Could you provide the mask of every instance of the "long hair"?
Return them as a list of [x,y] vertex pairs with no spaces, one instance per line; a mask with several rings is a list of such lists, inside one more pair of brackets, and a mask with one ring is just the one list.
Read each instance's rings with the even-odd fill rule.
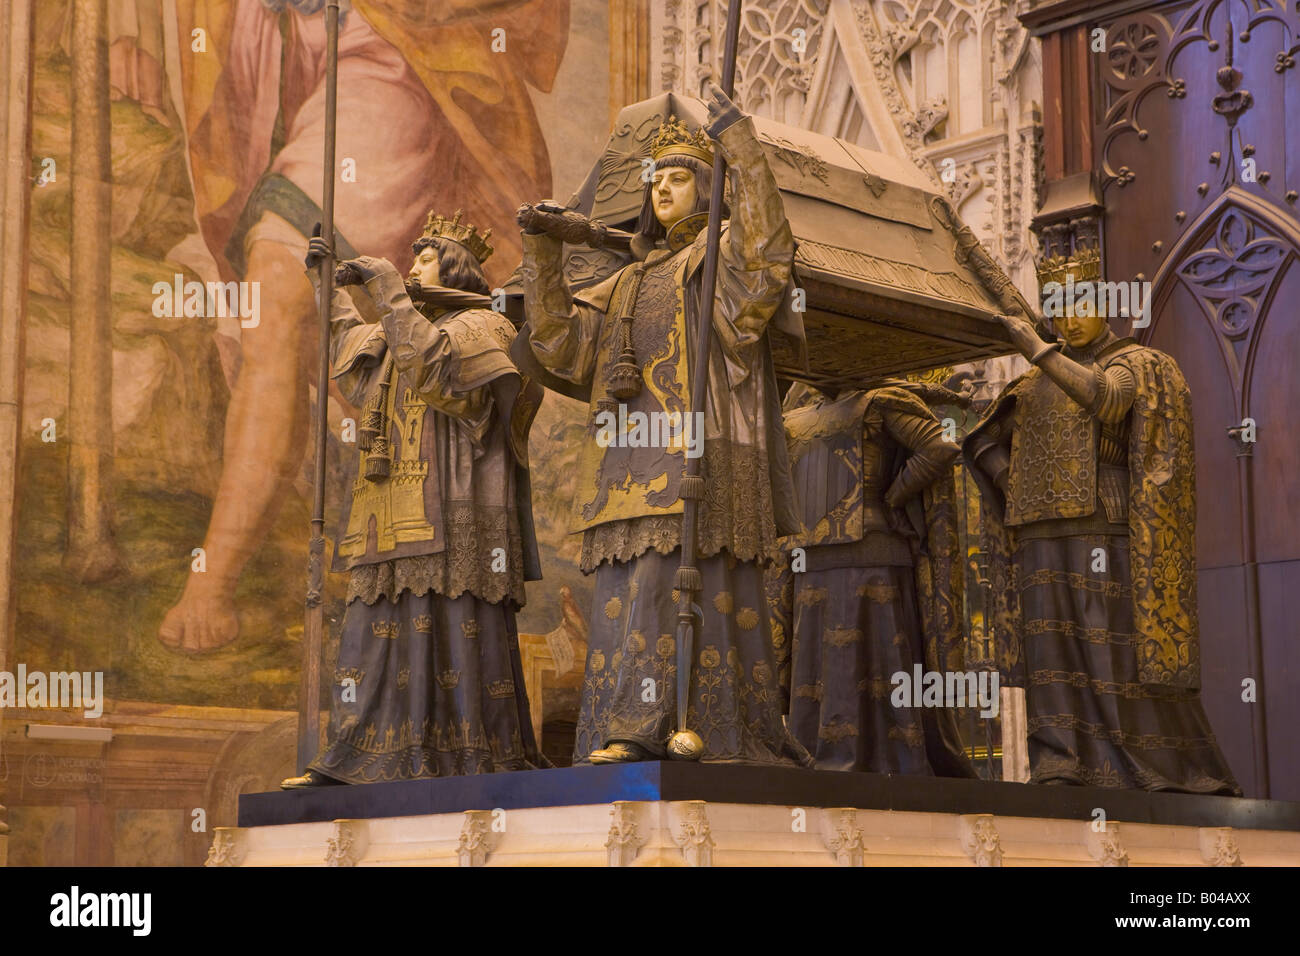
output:
[[[656,169],[678,167],[690,169],[695,174],[696,200],[691,214],[708,211],[712,186],[712,167],[693,157],[684,155],[671,155],[655,162]],[[653,197],[653,178],[645,186],[642,205],[636,224],[635,233],[651,244],[666,237],[666,230],[654,214]],[[723,212],[724,220],[728,215],[728,210],[724,201]]]
[[448,288],[489,295],[490,288],[477,258],[458,242],[441,237],[422,237],[412,245],[413,254],[418,256],[423,249],[433,247],[438,257],[440,285]]

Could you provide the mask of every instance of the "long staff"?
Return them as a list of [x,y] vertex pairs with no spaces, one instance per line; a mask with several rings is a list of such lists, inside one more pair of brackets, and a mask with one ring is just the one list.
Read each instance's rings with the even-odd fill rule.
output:
[[320,686],[324,626],[323,587],[325,484],[328,413],[330,320],[334,273],[334,204],[339,0],[328,0],[325,13],[327,43],[325,128],[321,235],[326,238],[330,251],[320,264],[319,299],[319,346],[315,426],[314,497],[309,550],[308,577],[298,733],[298,768],[306,768],[319,751],[321,699]]
[[[701,572],[695,567],[699,507],[704,491],[704,480],[699,474],[702,455],[687,459],[681,492],[684,503],[681,560],[676,579],[679,594],[677,640],[677,727],[668,744],[669,755],[678,759],[700,759],[704,744],[698,735],[686,727],[696,626],[696,599],[702,584]],[[695,366],[692,370],[690,411],[704,413],[707,407],[708,379],[726,167],[722,151],[715,152],[699,309]],[[740,14],[740,0],[729,0],[721,81],[719,85],[728,98],[733,95]]]

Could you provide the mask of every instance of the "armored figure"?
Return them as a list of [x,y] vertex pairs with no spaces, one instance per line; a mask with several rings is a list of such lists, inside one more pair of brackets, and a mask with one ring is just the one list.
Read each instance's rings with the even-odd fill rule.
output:
[[[702,577],[700,634],[693,656],[687,723],[703,740],[703,761],[804,765],[810,758],[785,730],[762,569],[778,552],[777,539],[797,527],[767,329],[782,306],[792,266],[793,240],[776,185],[751,121],[714,87],[707,128],[713,142],[671,117],[650,142],[654,165],[632,246],[638,260],[593,287],[572,294],[561,270],[561,242],[547,230],[544,207],[523,206],[525,303],[535,358],[556,376],[590,388],[590,422],[577,481],[576,526],[583,534],[581,570],[595,574],[595,600],[574,754],[576,764],[661,759],[676,721],[676,573],[681,563],[682,485],[687,455],[702,455],[704,482],[696,565]],[[711,349],[701,356],[695,342],[714,148],[722,149],[730,164],[731,216],[722,231]],[[709,384],[707,409],[691,409],[688,372],[706,361]]]
[[[332,306],[331,356],[335,379],[346,398],[365,410],[357,433],[361,460],[335,555],[335,568],[351,575],[334,688],[330,741],[303,775],[281,785],[290,788],[512,770],[540,767],[520,662],[515,614],[524,601],[524,581],[539,577],[528,495],[526,464],[527,433],[541,390],[523,380],[507,354],[516,330],[503,315],[485,308],[462,308],[488,292],[480,264],[492,250],[472,226],[432,215],[415,247],[410,290],[388,260],[363,257],[339,264]],[[309,266],[329,252],[322,239],[312,240]]]
[[952,466],[959,450],[924,399],[963,403],[962,397],[938,387],[901,382],[868,391],[855,390],[832,397],[799,383],[786,395],[785,427],[795,483],[800,492],[803,529],[786,541],[798,560],[787,585],[792,667],[789,725],[796,738],[813,754],[818,769],[961,776],[974,775],[960,745],[953,712],[945,707],[921,708],[894,705],[895,675],[902,673],[911,682],[915,663],[937,673],[961,670],[960,560],[957,551]]
[[1195,485],[1190,394],[1179,368],[1169,356],[1112,334],[1103,316],[1070,314],[1055,320],[1065,344],[1044,341],[1027,318],[1002,316],[1014,344],[1036,367],[1007,386],[963,444],[982,493],[985,535],[995,607],[992,621],[998,654],[1009,681],[1025,688],[1031,781],[1211,794],[1241,794],[1210,729],[1199,695],[1199,648],[1196,606]]

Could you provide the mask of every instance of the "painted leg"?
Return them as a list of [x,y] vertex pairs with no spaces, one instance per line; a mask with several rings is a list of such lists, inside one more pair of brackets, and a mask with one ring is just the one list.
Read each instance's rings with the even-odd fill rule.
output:
[[226,422],[222,473],[204,546],[207,570],[191,573],[180,600],[165,617],[158,636],[162,643],[189,652],[208,652],[229,644],[238,636],[239,625],[234,600],[235,586],[246,562],[262,542],[304,457],[310,416],[305,396],[315,343],[307,333],[314,328],[315,308],[311,288],[302,263],[284,244],[261,240],[251,245],[247,280],[261,282],[262,319],[258,327],[244,329],[241,344],[243,362],[232,396]]

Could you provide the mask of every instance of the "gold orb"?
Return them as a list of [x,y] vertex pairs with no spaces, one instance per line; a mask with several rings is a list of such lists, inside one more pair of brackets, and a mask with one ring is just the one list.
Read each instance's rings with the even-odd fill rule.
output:
[[681,730],[672,734],[667,745],[667,750],[671,759],[686,760],[698,760],[702,755],[704,747],[703,742],[699,735],[690,730]]

